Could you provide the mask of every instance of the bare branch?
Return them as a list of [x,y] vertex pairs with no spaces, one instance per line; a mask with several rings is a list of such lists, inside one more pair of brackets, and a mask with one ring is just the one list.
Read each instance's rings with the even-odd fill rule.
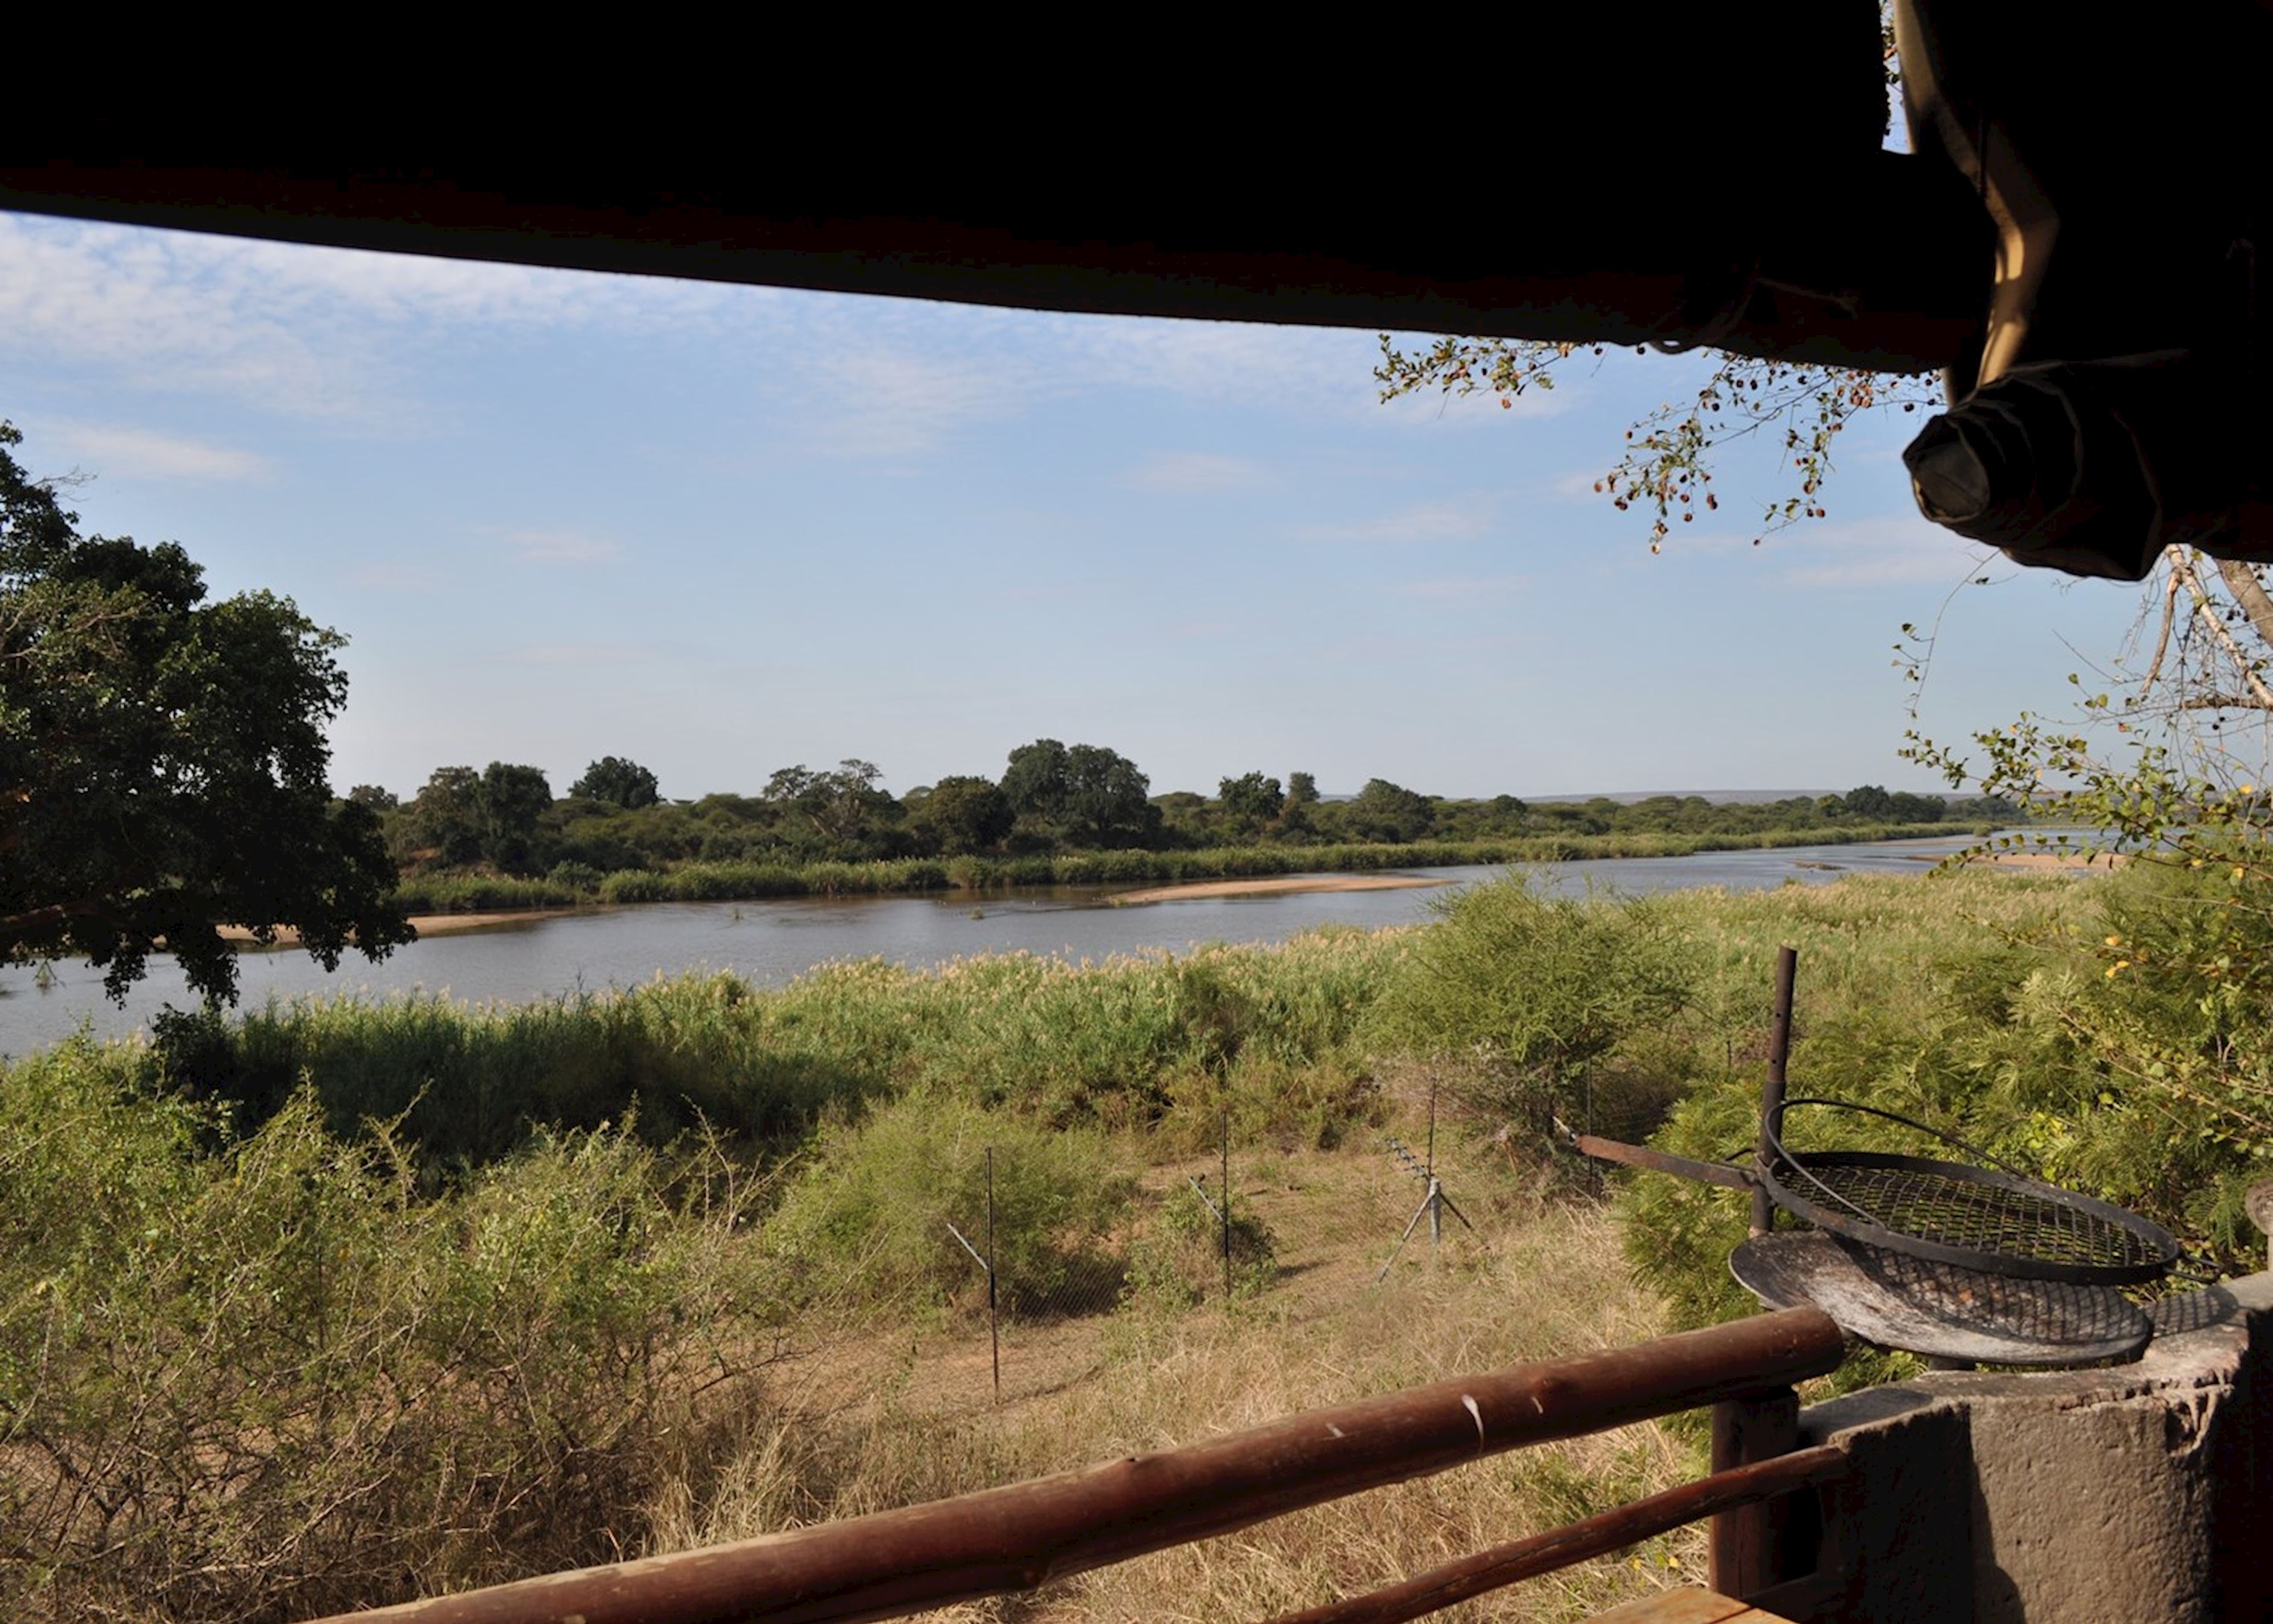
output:
[[2171,639],[2175,616],[2177,596],[2180,585],[2180,577],[2176,564],[2180,561],[2180,550],[2172,548],[2164,550],[2174,566],[2166,573],[2158,632],[2154,652],[2138,689],[2139,701],[2143,702],[2157,679]]
[[[2250,660],[2226,626],[2209,593],[2195,573],[2192,558],[2181,549],[2172,548],[2168,555],[2173,577],[2190,592],[2197,617],[2232,662],[2255,708],[2273,711],[2273,689],[2265,683],[2261,671],[2261,662]],[[2261,586],[2255,589],[2260,599],[2265,597]],[[2269,625],[2273,625],[2273,613],[2269,613]]]

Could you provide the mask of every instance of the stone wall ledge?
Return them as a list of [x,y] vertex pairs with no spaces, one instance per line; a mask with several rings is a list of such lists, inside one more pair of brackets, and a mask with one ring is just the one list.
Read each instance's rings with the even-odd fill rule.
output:
[[1842,1599],[1820,1616],[1858,1623],[2097,1624],[2115,1619],[2192,1621],[2273,1618],[2273,1274],[2262,1274],[2167,1298],[2156,1308],[2157,1336],[2136,1363],[2093,1369],[2026,1373],[1939,1372],[1813,1406],[1802,1413],[1802,1445],[1841,1442],[1856,1459],[1849,1479],[1824,1494],[1825,1560],[1843,1575]]

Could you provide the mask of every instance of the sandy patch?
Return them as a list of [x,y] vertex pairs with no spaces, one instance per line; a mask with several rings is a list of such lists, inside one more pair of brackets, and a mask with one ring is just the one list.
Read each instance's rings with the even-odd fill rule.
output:
[[1123,893],[1107,899],[1113,905],[1124,906],[1186,900],[1300,893],[1326,893],[1437,887],[1448,883],[1443,879],[1406,875],[1309,875],[1196,882]]
[[[410,916],[410,922],[421,937],[453,934],[555,916],[567,911],[559,909]],[[225,940],[247,944],[254,940],[251,932],[242,927],[223,926],[219,932]],[[297,932],[287,926],[278,932],[276,946],[296,946],[299,939]]]
[[2021,851],[1977,854],[1966,859],[1969,865],[1985,864],[2010,869],[2053,871],[2112,868],[2122,865],[2129,859],[2119,853],[2082,854],[2046,851]]

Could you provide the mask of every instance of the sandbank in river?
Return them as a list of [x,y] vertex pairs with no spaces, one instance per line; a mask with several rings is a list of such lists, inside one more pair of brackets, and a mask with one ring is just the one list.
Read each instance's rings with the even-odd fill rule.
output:
[[1312,874],[1258,879],[1234,879],[1181,884],[1121,893],[1106,899],[1114,907],[1179,901],[1301,893],[1334,893],[1435,887],[1450,883],[1446,879],[1408,875]]

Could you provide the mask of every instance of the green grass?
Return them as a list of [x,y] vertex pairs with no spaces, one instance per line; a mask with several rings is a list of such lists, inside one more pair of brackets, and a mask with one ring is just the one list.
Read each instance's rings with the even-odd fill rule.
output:
[[479,1161],[510,1152],[533,1128],[592,1129],[638,1105],[642,1131],[658,1142],[700,1123],[761,1147],[795,1139],[828,1116],[919,1089],[991,1107],[1009,1104],[1054,1126],[1203,1126],[1223,1096],[1236,1096],[1244,1125],[1331,1141],[1363,1113],[1362,1060],[1353,1042],[1357,1024],[1404,949],[1399,935],[1326,930],[1278,947],[1213,947],[1178,958],[1158,953],[1084,966],[1023,954],[969,958],[933,971],[908,971],[874,959],[827,964],[780,990],[757,990],[731,976],[691,976],[622,992],[476,1009],[424,996],[275,1002],[226,1021],[177,1017],[136,1063],[152,1078],[194,1097],[228,1099],[257,1121],[305,1082],[339,1134],[370,1119],[398,1121],[402,1136],[439,1156]]

